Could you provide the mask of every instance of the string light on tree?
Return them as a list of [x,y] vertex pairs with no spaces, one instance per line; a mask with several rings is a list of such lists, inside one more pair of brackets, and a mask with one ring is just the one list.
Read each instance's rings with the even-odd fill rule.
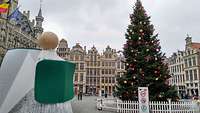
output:
[[154,79],[157,81],[158,81],[159,78]]

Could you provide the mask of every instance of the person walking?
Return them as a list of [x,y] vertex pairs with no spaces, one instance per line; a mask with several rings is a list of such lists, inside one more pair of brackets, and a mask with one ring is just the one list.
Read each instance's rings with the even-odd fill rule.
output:
[[83,96],[82,91],[80,91],[79,96],[80,100],[82,100],[82,94]]
[[80,100],[80,90],[78,93],[78,100]]
[[107,92],[105,92],[105,98],[107,98]]

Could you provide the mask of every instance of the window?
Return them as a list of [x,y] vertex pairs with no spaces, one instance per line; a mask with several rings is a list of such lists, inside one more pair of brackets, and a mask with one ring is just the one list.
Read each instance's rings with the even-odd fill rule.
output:
[[194,80],[197,80],[197,70],[195,68],[194,73]]
[[185,67],[188,67],[187,59],[184,60],[185,64]]
[[84,63],[80,63],[80,70],[84,70]]
[[120,62],[117,62],[117,68],[120,68]]
[[75,80],[77,83],[78,79],[78,73],[75,73]]
[[97,84],[101,83],[100,82],[100,78],[98,76],[97,80]]
[[104,83],[104,78],[102,78],[102,83]]
[[92,77],[90,77],[90,84],[92,84]]
[[108,69],[105,69],[105,74],[108,74]]
[[111,62],[109,62],[109,66],[111,66]]
[[74,69],[78,70],[78,66],[79,66],[77,62],[76,64],[76,68]]
[[110,59],[112,57],[110,53],[109,56]]
[[111,69],[107,70],[109,71],[109,74],[111,74]]
[[83,82],[83,73],[80,73],[80,81]]
[[111,79],[113,78],[109,77],[109,83],[111,83]]
[[190,69],[190,81],[194,80],[193,79],[192,69],[191,71]]
[[193,59],[193,66],[196,66],[196,58],[195,57],[191,58]]
[[75,61],[78,61],[79,60],[79,56],[77,55],[75,55]]
[[195,87],[198,87],[198,85],[199,84],[195,83]]
[[115,77],[112,77],[112,83],[115,83]]
[[108,83],[108,78],[106,76],[105,81],[105,83]]
[[187,70],[186,72],[186,79],[188,82],[189,79],[189,75]]
[[115,74],[115,70],[113,68],[112,70],[112,74],[114,75]]
[[74,61],[73,60],[73,55],[70,55],[70,60]]
[[96,78],[94,78],[94,84],[96,84]]
[[189,66],[192,66],[192,62],[190,57],[188,60],[189,60]]
[[112,66],[114,67],[115,66],[115,62],[112,62]]
[[123,63],[121,63],[121,69],[125,69],[125,64]]
[[85,56],[81,55],[81,60],[84,61],[84,57]]
[[105,62],[105,66],[108,66],[108,62]]
[[97,75],[96,69],[94,69],[94,75]]
[[104,74],[104,69],[102,69],[102,74]]

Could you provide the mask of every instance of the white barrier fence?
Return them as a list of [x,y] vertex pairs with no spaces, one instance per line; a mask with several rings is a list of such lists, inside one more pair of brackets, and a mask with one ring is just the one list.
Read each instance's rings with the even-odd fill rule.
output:
[[[174,102],[170,100],[168,101],[150,101],[149,105],[150,109],[150,113],[200,113],[199,107],[196,102],[190,101],[182,101]],[[139,113],[139,102],[137,101],[123,101],[116,99],[97,99],[97,106],[98,110],[104,110],[116,112],[123,113]]]

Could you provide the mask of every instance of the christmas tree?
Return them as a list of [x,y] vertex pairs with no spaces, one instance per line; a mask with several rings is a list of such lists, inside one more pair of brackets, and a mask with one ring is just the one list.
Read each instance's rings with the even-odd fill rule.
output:
[[118,83],[116,87],[116,93],[119,98],[123,100],[138,100],[138,87],[148,87],[149,89],[149,96],[150,100],[166,100],[170,97],[174,101],[177,97],[177,92],[174,87],[168,84],[168,80],[171,76],[169,75],[168,66],[164,62],[165,55],[161,52],[161,47],[158,39],[157,38],[158,34],[154,35],[154,28],[152,24],[150,22],[150,18],[146,13],[145,9],[144,9],[140,0],[137,0],[136,4],[135,5],[133,14],[130,15],[131,23],[128,27],[127,31],[125,35],[126,40],[126,44],[124,44],[124,49],[123,53],[126,60],[125,59],[126,67],[126,72],[121,77],[117,78]]

